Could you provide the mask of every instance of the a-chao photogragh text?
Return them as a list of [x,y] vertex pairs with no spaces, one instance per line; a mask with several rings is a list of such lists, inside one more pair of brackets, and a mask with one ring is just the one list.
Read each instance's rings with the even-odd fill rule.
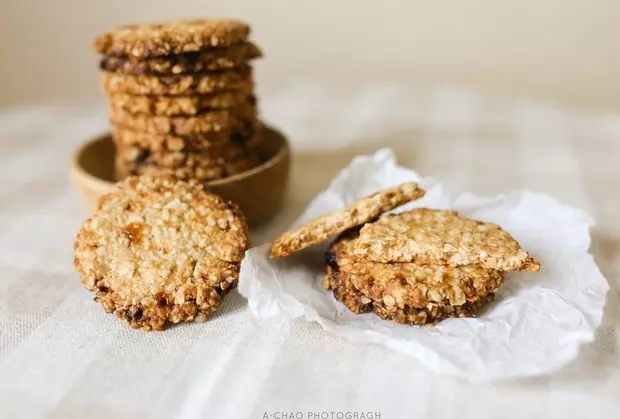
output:
[[262,419],[381,419],[381,412],[363,411],[310,411],[306,412],[298,411],[290,411],[288,412],[272,412],[274,413],[266,412],[264,413]]

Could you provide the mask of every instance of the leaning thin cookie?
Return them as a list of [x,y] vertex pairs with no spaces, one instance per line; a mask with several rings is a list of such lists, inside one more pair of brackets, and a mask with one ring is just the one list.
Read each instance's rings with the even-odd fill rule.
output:
[[96,298],[108,312],[114,312],[133,327],[146,329],[162,329],[167,322],[196,321],[206,320],[212,311],[216,309],[223,294],[236,284],[239,271],[239,263],[249,245],[248,230],[244,219],[235,205],[207,192],[199,184],[180,182],[165,178],[131,177],[118,185],[114,191],[101,198],[96,213],[84,223],[75,240],[74,263],[84,285],[96,294]]
[[385,212],[389,211],[410,201],[421,198],[425,192],[414,182],[407,182],[395,187],[384,190],[363,198],[344,209],[334,211],[310,221],[298,228],[284,233],[273,242],[270,252],[270,258],[283,257],[320,242],[328,238],[339,234],[349,229],[363,224],[372,220]]
[[105,55],[112,55],[129,56],[137,58],[147,58],[198,51],[211,48],[226,47],[244,41],[251,31],[248,25],[239,21],[227,19],[196,19],[192,20],[179,20],[163,23],[124,25],[101,35],[94,41],[94,50]]
[[388,216],[364,226],[360,232],[360,237],[355,250],[355,255],[379,262],[415,262],[423,264],[439,264],[457,266],[478,264],[486,268],[508,271],[538,271],[541,265],[521,248],[518,242],[509,234],[496,225],[461,217],[454,211],[419,208],[404,213]]

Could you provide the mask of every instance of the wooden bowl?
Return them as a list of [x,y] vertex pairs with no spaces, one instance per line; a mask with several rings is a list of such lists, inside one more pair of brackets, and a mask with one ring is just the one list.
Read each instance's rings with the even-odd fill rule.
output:
[[[250,226],[257,226],[267,221],[277,213],[283,201],[289,177],[290,153],[288,141],[281,133],[272,128],[264,126],[264,139],[258,151],[265,162],[247,171],[225,178],[207,182],[205,186],[214,193],[238,204],[246,217]],[[72,181],[77,189],[80,197],[90,214],[94,213],[100,196],[111,191],[114,186],[114,170],[115,148],[110,134],[106,133],[89,140],[76,150],[73,156],[70,169]]]

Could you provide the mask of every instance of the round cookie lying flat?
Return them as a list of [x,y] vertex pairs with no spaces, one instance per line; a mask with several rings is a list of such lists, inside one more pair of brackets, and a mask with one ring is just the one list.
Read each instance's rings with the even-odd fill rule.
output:
[[273,241],[270,251],[270,258],[276,258],[286,256],[320,242],[330,237],[335,236],[351,228],[367,223],[382,214],[406,203],[423,197],[425,192],[414,182],[407,182],[392,188],[380,191],[361,199],[344,209],[334,211],[314,219],[295,229],[284,233]]
[[[196,138],[188,137],[180,137],[169,135],[151,135],[117,128],[111,133],[116,147],[117,153],[124,153],[130,150],[141,153],[163,153],[186,152],[199,154],[203,157],[209,159],[231,159],[240,155],[248,149],[256,148],[262,141],[262,136],[260,132],[244,137],[242,142],[236,141],[231,141],[231,134],[224,135],[221,143],[211,144],[200,144],[200,137]],[[212,137],[215,141],[221,141],[216,137]]]
[[113,138],[117,146],[139,146],[154,150],[170,150],[174,151],[185,150],[191,150],[198,151],[208,149],[214,147],[220,147],[231,142],[240,145],[249,145],[260,142],[262,135],[262,126],[258,119],[248,121],[238,130],[227,130],[215,132],[208,132],[182,136],[171,134],[155,134],[129,130],[117,125],[113,131]]
[[125,25],[103,34],[96,38],[93,46],[96,52],[106,55],[125,55],[137,58],[145,58],[199,51],[205,49],[221,47],[226,47],[245,40],[250,32],[249,26],[243,22],[227,19],[196,19],[192,20],[178,20],[162,23],[139,24]]
[[357,231],[349,231],[341,236],[331,245],[326,257],[331,277],[327,282],[338,291],[333,295],[355,312],[369,311],[371,306],[374,312],[383,318],[406,324],[421,324],[434,323],[446,317],[473,317],[480,306],[491,298],[503,280],[503,272],[476,266],[451,267],[444,265],[420,265],[413,263],[382,263],[370,262],[356,258],[353,251],[359,239]]
[[343,304],[353,313],[360,314],[372,312],[385,320],[391,320],[403,324],[419,325],[436,323],[442,319],[454,317],[475,317],[481,307],[491,301],[494,295],[490,294],[473,302],[468,302],[453,309],[449,308],[441,309],[431,305],[426,310],[413,308],[406,305],[402,307],[388,306],[381,300],[372,300],[364,295],[351,283],[350,276],[346,273],[340,273],[328,267],[325,275],[324,284],[327,289],[331,289],[335,299]]
[[110,123],[134,131],[138,131],[153,134],[165,134],[188,135],[227,130],[231,131],[240,130],[251,120],[256,119],[256,108],[249,102],[235,109],[228,109],[216,110],[191,116],[166,116],[142,114],[131,114],[116,106],[110,106],[108,115]]
[[218,92],[240,90],[247,91],[253,88],[252,73],[247,65],[238,69],[208,73],[204,73],[164,76],[123,74],[104,71],[100,72],[100,86],[106,94],[123,93],[134,95],[183,95],[210,94]]
[[107,312],[116,312],[117,316],[136,328],[161,330],[167,322],[203,321],[216,309],[223,294],[236,284],[239,271],[239,263],[249,245],[248,230],[245,220],[235,205],[207,192],[199,184],[178,182],[168,178],[131,177],[117,185],[115,190],[101,198],[96,213],[84,223],[75,240],[74,263],[84,285],[96,294],[96,300],[101,303]]
[[151,151],[143,149],[131,148],[127,150],[118,149],[115,163],[117,180],[132,175],[169,175],[181,180],[194,179],[201,182],[223,178],[246,171],[260,164],[260,159],[256,149],[249,148],[241,151],[236,155],[232,155],[228,158],[216,157],[209,154],[192,152],[177,151],[173,152]]
[[146,59],[134,59],[124,56],[106,56],[100,62],[100,70],[119,73],[139,75],[171,75],[221,70],[242,67],[249,61],[263,56],[260,50],[255,44],[248,42],[242,42],[227,48],[210,49],[197,52]]
[[509,234],[496,225],[461,217],[454,211],[420,208],[389,216],[365,225],[360,232],[360,237],[355,250],[355,255],[379,262],[416,262],[422,264],[435,264],[457,266],[478,264],[485,268],[507,271],[538,271],[541,265],[521,248],[518,242]]
[[155,96],[133,95],[122,93],[113,93],[108,95],[109,101],[116,107],[130,114],[143,114],[167,116],[191,116],[202,113],[209,110],[231,109],[251,103],[255,103],[256,100],[249,90],[244,90],[225,92],[207,95],[181,96]]

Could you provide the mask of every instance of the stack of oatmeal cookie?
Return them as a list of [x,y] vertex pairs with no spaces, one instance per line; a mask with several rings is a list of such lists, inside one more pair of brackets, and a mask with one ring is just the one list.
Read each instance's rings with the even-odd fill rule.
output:
[[306,224],[277,238],[272,245],[270,253],[271,258],[283,257],[333,236],[339,235],[326,252],[326,272],[322,286],[332,290],[335,297],[354,313],[373,312],[385,319],[408,324],[434,323],[448,317],[474,317],[481,306],[491,299],[503,280],[505,271],[538,271],[541,265],[521,248],[515,239],[497,225],[461,217],[455,211],[421,208],[379,218],[383,213],[423,196],[424,192],[414,183],[406,183],[362,199],[346,208],[312,220]]
[[104,55],[101,61],[101,85],[110,102],[109,119],[114,126],[113,135],[116,148],[116,176],[121,179],[129,175],[152,174],[171,174],[180,179],[195,179],[201,181],[217,179],[247,170],[260,162],[257,147],[261,140],[261,125],[257,116],[256,100],[254,96],[251,61],[261,56],[259,48],[247,39],[251,30],[247,24],[232,20],[188,20],[154,24],[123,26],[98,36],[94,45],[96,51]]

